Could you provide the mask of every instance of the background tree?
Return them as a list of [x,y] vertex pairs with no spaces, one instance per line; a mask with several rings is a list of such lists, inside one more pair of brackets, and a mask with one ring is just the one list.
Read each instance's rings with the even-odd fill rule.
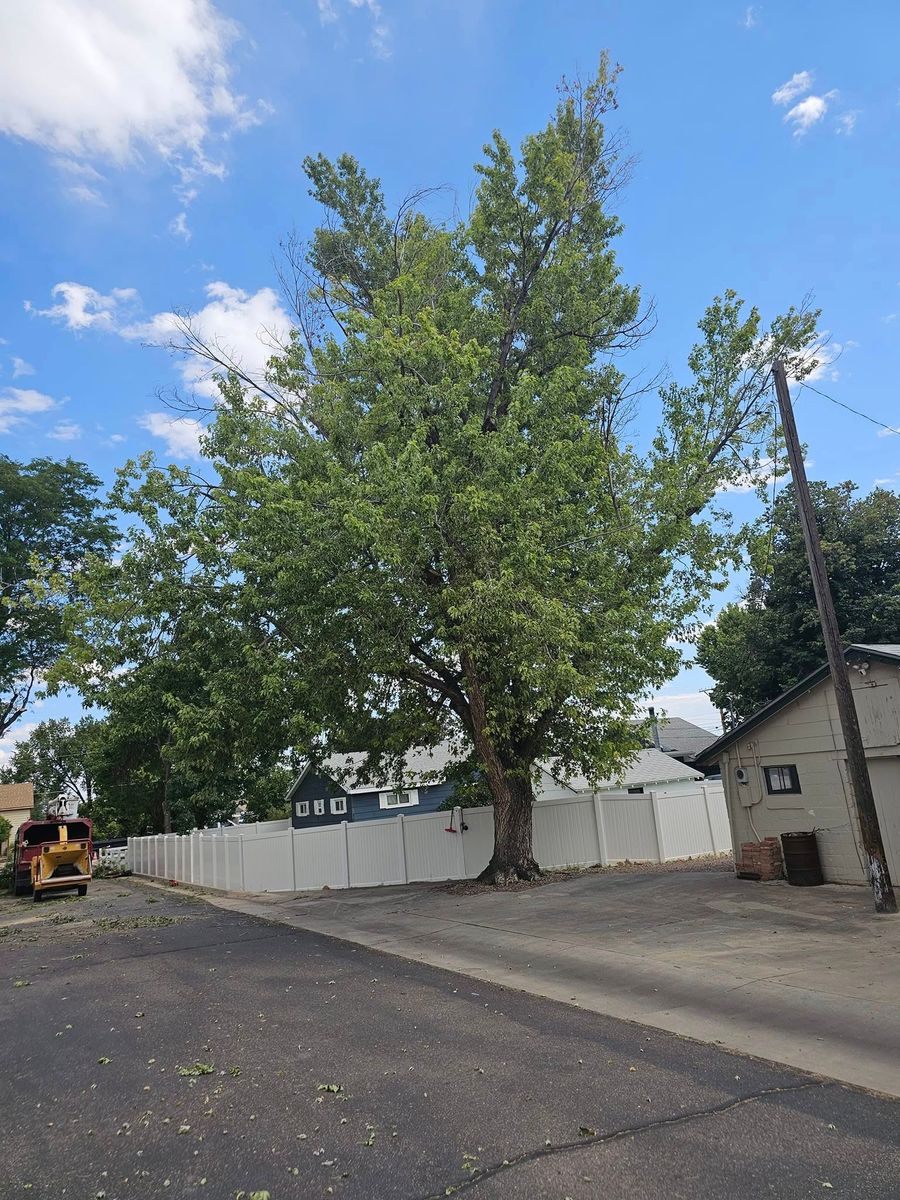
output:
[[[66,611],[67,649],[50,675],[51,687],[76,686],[87,705],[103,710],[94,763],[106,823],[122,833],[183,831],[229,819],[240,810],[261,819],[284,812],[291,764],[282,761],[286,741],[276,712],[285,710],[273,664],[259,665],[267,650],[242,622],[234,584],[222,579],[198,551],[196,501],[188,472],[149,473],[141,496],[130,487],[137,468],[123,471],[111,499],[122,515],[136,520],[124,534],[118,559],[89,558],[80,578],[81,595]],[[163,478],[172,485],[165,509],[148,498]]]
[[[286,273],[299,323],[284,354],[274,356],[266,380],[250,380],[186,325],[187,343],[223,369],[222,398],[206,443],[217,477],[192,485],[197,505],[190,543],[233,594],[251,645],[260,647],[265,692],[293,697],[285,743],[320,758],[366,728],[368,764],[398,774],[405,750],[448,738],[483,771],[494,805],[495,845],[484,878],[497,882],[534,877],[531,806],[538,761],[598,778],[612,774],[640,744],[631,723],[643,695],[676,673],[679,659],[672,647],[738,554],[740,538],[712,503],[719,487],[759,468],[773,426],[767,376],[772,355],[782,355],[796,376],[808,370],[816,314],[791,310],[767,327],[730,292],[708,309],[689,366],[694,380],[662,391],[659,432],[643,453],[628,439],[629,387],[615,361],[641,334],[638,290],[622,282],[612,246],[621,224],[610,208],[622,179],[622,161],[604,129],[604,113],[614,105],[613,79],[604,61],[594,82],[564,87],[554,118],[515,153],[498,132],[487,147],[471,215],[450,228],[432,220],[418,196],[390,215],[380,187],[351,157],[307,159],[306,171],[326,217],[305,252],[291,245]],[[132,502],[171,509],[192,486],[184,473],[149,473]]]
[[[825,654],[793,488],[789,485],[776,500],[771,525],[764,525],[755,542],[750,582],[743,602],[725,607],[714,624],[701,631],[697,659],[716,682],[709,696],[733,726],[822,664]],[[841,633],[846,642],[900,644],[900,495],[880,487],[859,498],[856,485],[849,481],[832,487],[820,482],[810,486]]]
[[[100,481],[82,462],[38,459],[22,464],[0,455],[0,736],[23,715],[44,673],[53,665],[63,646],[62,612],[73,593],[77,568],[87,554],[108,555],[116,536],[112,521],[96,498]],[[52,588],[44,586],[51,575],[55,581]]]
[[28,737],[17,743],[6,766],[0,770],[0,782],[33,782],[36,796],[42,803],[62,795],[78,800],[85,815],[90,815],[95,793],[93,759],[97,741],[98,724],[93,718],[85,718],[74,724],[66,718],[41,721]]

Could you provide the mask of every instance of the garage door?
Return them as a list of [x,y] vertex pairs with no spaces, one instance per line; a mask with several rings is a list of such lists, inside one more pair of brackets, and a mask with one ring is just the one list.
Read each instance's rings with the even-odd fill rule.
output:
[[888,757],[884,758],[869,758],[868,763],[871,781],[890,873],[896,888],[900,882],[900,757]]

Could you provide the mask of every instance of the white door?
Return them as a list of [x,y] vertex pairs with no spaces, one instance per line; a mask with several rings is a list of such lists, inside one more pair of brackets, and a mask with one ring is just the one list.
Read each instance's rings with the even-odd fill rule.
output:
[[869,771],[889,870],[895,887],[900,886],[900,757],[868,758]]

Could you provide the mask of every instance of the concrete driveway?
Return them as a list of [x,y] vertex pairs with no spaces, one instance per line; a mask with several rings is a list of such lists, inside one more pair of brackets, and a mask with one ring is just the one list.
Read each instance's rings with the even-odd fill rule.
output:
[[3,1033],[0,1109],[4,1115],[1,1200],[251,1200],[256,1195],[273,1200],[488,1200],[794,1200],[896,1200],[900,1165],[898,1103],[682,1038],[326,937],[213,907],[177,888],[162,889],[125,881],[95,881],[86,899],[56,897],[41,906],[0,896],[0,1023]]
[[867,889],[830,886],[807,889],[742,881],[726,873],[634,873],[593,873],[540,887],[508,893],[459,894],[444,884],[315,893],[208,897],[216,905],[342,938],[418,961],[737,1050],[900,1097],[900,917],[875,917]]

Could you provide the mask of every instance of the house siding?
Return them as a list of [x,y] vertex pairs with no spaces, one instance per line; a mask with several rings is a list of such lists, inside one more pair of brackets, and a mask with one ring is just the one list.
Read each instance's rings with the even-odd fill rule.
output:
[[[378,796],[383,789],[353,794],[349,794],[330,778],[322,774],[309,772],[291,794],[291,822],[294,829],[316,828],[338,824],[344,821],[359,821],[389,818],[402,813],[410,815],[433,812],[452,796],[454,788],[452,784],[446,783],[418,786],[418,805],[393,809],[381,809]],[[347,814],[331,814],[329,800],[339,796],[347,796]],[[297,817],[297,802],[309,802],[310,814],[305,817]],[[313,802],[318,799],[325,800],[325,813],[317,817],[313,811]]]
[[454,785],[446,783],[418,786],[419,805],[388,810],[380,808],[379,795],[383,790],[357,794],[349,798],[352,808],[354,821],[381,819],[402,813],[410,815],[433,812],[453,795]]
[[[856,812],[848,779],[844,744],[833,688],[827,679],[791,702],[722,753],[720,761],[737,856],[741,842],[815,828],[826,882],[865,884]],[[896,667],[874,661],[865,675],[851,668],[851,682],[868,760],[885,759],[897,775],[896,795],[900,798],[900,678]],[[767,795],[763,767],[795,764],[801,787],[800,794]],[[735,773],[740,766],[749,771],[749,783],[739,784]],[[748,808],[741,800],[754,800]]]
[[[347,794],[326,776],[310,771],[294,790],[291,797],[291,820],[293,829],[303,829],[338,824],[342,821],[350,819],[350,797],[348,797],[348,814],[332,814],[328,800]],[[309,817],[297,817],[297,802],[309,802]],[[325,800],[325,813],[317,817],[313,812],[313,802],[319,799]]]

